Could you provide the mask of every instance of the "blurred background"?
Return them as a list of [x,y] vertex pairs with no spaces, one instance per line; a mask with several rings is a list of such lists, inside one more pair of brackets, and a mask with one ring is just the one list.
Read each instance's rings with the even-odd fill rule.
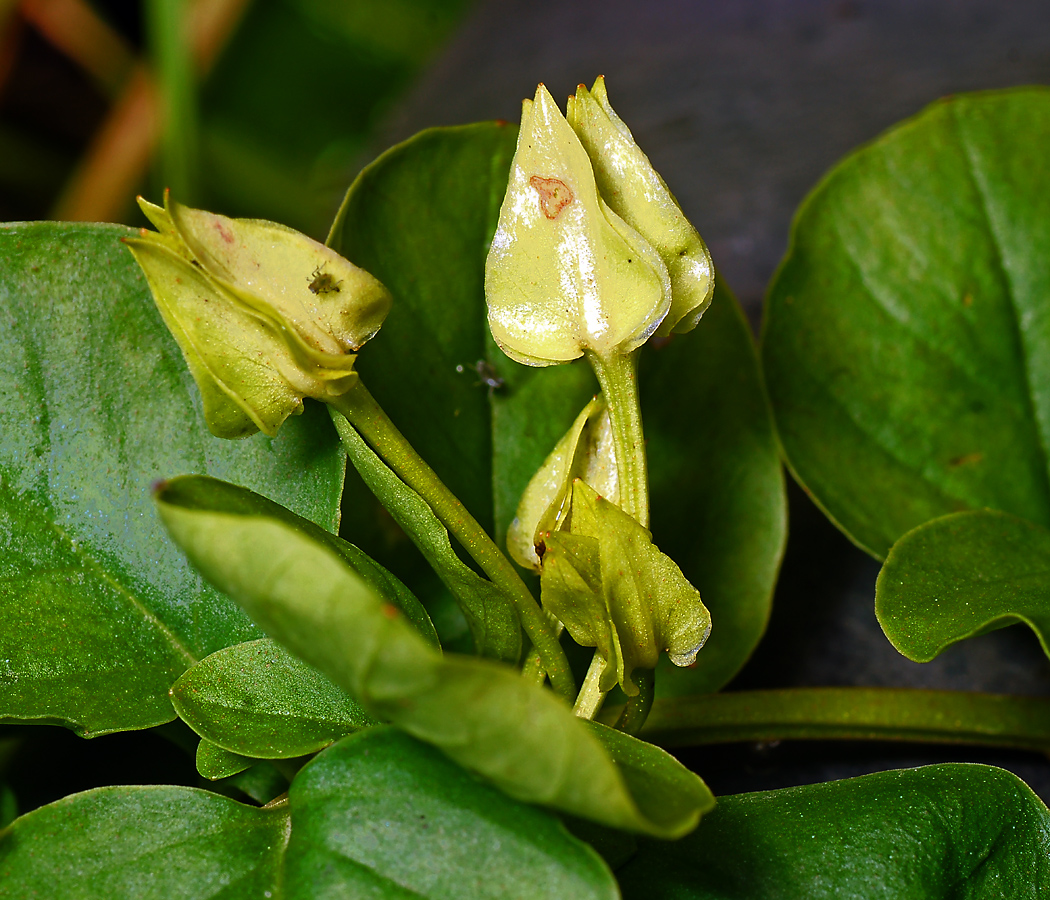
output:
[[[355,172],[379,152],[423,127],[518,116],[520,102],[543,80],[558,99],[605,74],[611,100],[710,245],[715,261],[757,329],[765,287],[787,245],[791,215],[806,194],[839,157],[945,94],[1050,81],[1050,3],[1035,0],[572,0],[0,0],[0,219],[92,219],[142,225],[132,199],[140,191],[157,200],[166,185],[182,200],[232,215],[276,219],[322,239]],[[874,619],[873,596],[878,564],[851,545],[792,487],[790,541],[768,635],[730,689],[798,685],[882,685],[1050,694],[1050,666],[1029,631],[1014,627],[959,645],[923,667],[893,651]],[[776,787],[948,759],[992,762],[1013,769],[1050,801],[1050,762],[1036,755],[879,744],[793,745],[704,749],[683,753],[718,793]],[[84,744],[65,732],[42,729],[35,751],[20,743],[22,758],[66,753],[84,765]],[[120,735],[88,742],[101,766],[121,755],[114,750],[146,737]],[[137,777],[126,759],[91,783],[130,783]],[[56,781],[51,765],[46,800],[92,784]],[[196,784],[191,762],[180,777]]]

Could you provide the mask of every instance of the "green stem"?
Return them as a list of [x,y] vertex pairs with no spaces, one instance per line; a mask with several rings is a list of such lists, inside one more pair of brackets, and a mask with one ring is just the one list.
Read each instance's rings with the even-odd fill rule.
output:
[[530,592],[514,568],[459,500],[444,484],[424,460],[419,456],[359,380],[355,386],[331,403],[355,428],[399,477],[428,503],[436,516],[486,574],[514,603],[523,628],[537,651],[554,688],[559,693],[571,699],[576,691],[567,660],[554,631]]
[[639,690],[635,697],[629,698],[615,724],[616,729],[631,735],[637,735],[646,721],[654,701],[655,678],[653,669],[636,669],[632,674],[632,678]]
[[587,356],[598,379],[610,416],[617,463],[620,488],[620,507],[648,529],[649,522],[648,474],[638,390],[637,373],[638,350],[628,355],[615,354],[606,359],[588,351]]
[[606,664],[600,655],[596,650],[593,656],[582,686],[572,711],[581,718],[593,720],[601,709],[607,693],[600,690],[599,683]]
[[[656,700],[641,735],[646,740],[668,747],[738,742],[772,741],[792,739],[841,739],[960,743],[1044,751],[1050,750],[1050,698],[907,689],[855,688],[801,688],[797,689],[733,692]],[[614,722],[619,708],[606,709],[601,719]]]

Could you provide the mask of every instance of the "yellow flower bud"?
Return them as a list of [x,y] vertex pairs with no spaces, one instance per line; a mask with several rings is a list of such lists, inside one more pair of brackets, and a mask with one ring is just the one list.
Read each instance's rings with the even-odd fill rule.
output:
[[159,229],[125,241],[144,272],[161,315],[177,341],[202,394],[205,417],[211,431],[219,437],[243,437],[260,430],[272,437],[287,417],[301,412],[304,396],[328,401],[346,392],[356,381],[353,352],[378,331],[390,307],[390,293],[371,275],[309,237],[272,222],[232,219],[172,203],[167,199],[164,209],[140,200],[144,213]]
[[614,111],[608,99],[604,79],[599,76],[590,92],[581,84],[575,96],[568,99],[567,119],[590,157],[599,193],[615,213],[636,230],[659,254],[669,273],[672,297],[670,310],[656,331],[657,335],[665,336],[673,331],[683,333],[694,328],[711,301],[715,285],[713,265],[709,251],[697,231],[685,216],[669,189],[635,141],[629,128]]
[[506,194],[486,264],[485,284],[490,329],[496,342],[514,360],[531,365],[542,366],[573,360],[587,350],[601,357],[630,353],[650,336],[664,318],[672,299],[667,268],[654,249],[600,199],[588,155],[543,84],[539,86],[533,101],[524,101],[521,127]]

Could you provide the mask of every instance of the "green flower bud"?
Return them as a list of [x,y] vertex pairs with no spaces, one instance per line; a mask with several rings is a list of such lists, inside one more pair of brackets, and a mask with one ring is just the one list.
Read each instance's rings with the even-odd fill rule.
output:
[[674,332],[684,333],[694,328],[711,301],[714,290],[714,269],[709,251],[697,231],[687,219],[665,183],[634,140],[631,131],[610,106],[603,77],[599,77],[590,92],[581,84],[575,96],[569,98],[567,118],[590,158],[599,192],[611,209],[640,234],[659,254],[669,273],[672,297],[670,310],[655,333],[661,337]]
[[486,264],[485,286],[490,329],[497,343],[514,361],[539,366],[570,361],[589,351],[601,357],[630,353],[651,335],[663,319],[671,302],[670,280],[660,255],[599,197],[588,155],[544,86],[539,86],[533,101],[524,101],[521,127],[506,194]]
[[606,664],[598,687],[605,692],[618,682],[628,696],[635,696],[639,691],[631,676],[634,668],[654,669],[661,651],[666,651],[675,665],[690,666],[711,632],[711,617],[695,588],[687,581],[676,564],[652,543],[649,531],[585,483],[577,479],[572,488],[569,530],[547,534],[541,577],[541,597],[544,608],[561,620],[575,641],[585,646],[595,646]]
[[545,534],[562,529],[568,517],[572,484],[577,477],[584,480],[603,496],[615,503],[619,503],[619,484],[610,420],[603,397],[597,394],[586,406],[531,480],[522,496],[516,515],[508,530],[507,545],[511,556],[519,565],[540,572],[541,562],[537,548],[543,544]]
[[376,279],[315,240],[278,224],[255,220],[235,220],[169,202],[163,209],[140,199],[140,206],[159,231],[142,231],[139,238],[125,241],[143,271],[162,317],[177,341],[200,390],[208,427],[219,437],[238,438],[260,430],[272,437],[288,416],[302,412],[304,396],[328,401],[346,392],[357,381],[353,352],[378,331],[389,309],[391,296]]

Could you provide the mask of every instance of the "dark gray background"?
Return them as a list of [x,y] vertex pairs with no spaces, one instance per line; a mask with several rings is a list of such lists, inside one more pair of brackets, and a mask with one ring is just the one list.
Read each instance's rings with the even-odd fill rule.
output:
[[[757,327],[765,287],[786,247],[791,215],[805,195],[839,157],[945,94],[1050,81],[1050,3],[1033,0],[931,0],[659,1],[483,0],[451,44],[388,119],[375,145],[378,150],[427,126],[519,116],[521,98],[530,97],[541,80],[560,101],[580,83],[605,74],[611,100],[706,239],[720,269]],[[957,646],[929,665],[912,664],[889,646],[874,617],[873,597],[878,565],[837,533],[795,488],[791,494],[792,534],[769,631],[754,658],[731,688],[797,685],[881,685],[1050,694],[1050,666],[1031,633],[1018,626]],[[952,758],[992,762],[1013,769],[1050,801],[1050,764],[1040,755],[909,745],[793,744],[778,747],[688,751],[684,756],[719,792],[760,789]]]

